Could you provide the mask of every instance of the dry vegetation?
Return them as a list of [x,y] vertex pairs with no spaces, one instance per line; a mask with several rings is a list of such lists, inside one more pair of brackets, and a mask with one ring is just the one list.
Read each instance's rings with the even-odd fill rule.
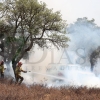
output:
[[100,100],[100,89],[98,89],[92,88],[88,89],[85,87],[76,88],[74,87],[60,87],[59,89],[51,87],[52,88],[46,88],[45,86],[41,85],[35,85],[28,87],[27,88],[24,84],[20,85],[16,85],[11,81],[5,80],[1,80],[0,78],[0,100]]

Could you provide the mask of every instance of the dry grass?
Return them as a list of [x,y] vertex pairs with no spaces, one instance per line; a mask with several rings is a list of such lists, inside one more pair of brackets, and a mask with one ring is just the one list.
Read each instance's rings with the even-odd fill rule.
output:
[[24,84],[20,85],[16,85],[13,83],[11,82],[13,81],[4,80],[0,80],[0,100],[100,100],[100,89],[93,88],[87,89],[87,87],[82,87],[78,88],[72,87],[60,87],[59,89],[51,87],[52,88],[46,88],[45,86],[41,85],[34,85],[30,87],[26,87]]

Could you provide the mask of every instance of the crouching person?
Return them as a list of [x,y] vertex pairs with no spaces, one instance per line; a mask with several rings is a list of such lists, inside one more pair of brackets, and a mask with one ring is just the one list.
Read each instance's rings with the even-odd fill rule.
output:
[[5,71],[4,65],[4,61],[1,61],[0,66],[0,68],[1,78],[4,78],[4,69]]
[[21,75],[21,71],[22,72],[26,73],[28,71],[24,71],[22,68],[22,62],[19,62],[16,67],[15,72],[16,83],[21,84],[24,79]]

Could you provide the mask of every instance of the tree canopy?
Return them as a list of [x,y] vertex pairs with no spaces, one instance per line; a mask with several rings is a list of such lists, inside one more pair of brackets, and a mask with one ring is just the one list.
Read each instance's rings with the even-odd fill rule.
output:
[[49,9],[47,8],[45,3],[41,2],[39,2],[36,0],[5,0],[5,1],[0,3],[0,18],[1,16],[0,23],[0,36],[1,42],[0,47],[2,50],[0,53],[5,59],[5,61],[12,61],[13,65],[14,63],[13,69],[15,69],[15,66],[18,61],[22,58],[26,52],[30,51],[32,47],[35,47],[36,43],[39,47],[44,48],[44,47],[48,48],[48,42],[51,43],[58,48],[67,46],[68,37],[66,37],[66,27],[67,25],[65,20],[63,20],[59,11],[55,12],[53,12],[53,9]]

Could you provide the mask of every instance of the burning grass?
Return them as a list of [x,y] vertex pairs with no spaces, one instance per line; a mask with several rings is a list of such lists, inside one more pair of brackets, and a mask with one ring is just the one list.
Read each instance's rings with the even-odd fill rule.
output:
[[12,82],[12,80],[0,80],[0,100],[100,100],[100,89],[98,88],[89,88],[89,89],[86,87],[78,87],[80,88],[72,87],[66,87],[66,86],[58,88],[53,88],[55,87],[48,88],[42,85],[33,85],[29,87],[25,86],[24,84],[20,85],[17,85]]

